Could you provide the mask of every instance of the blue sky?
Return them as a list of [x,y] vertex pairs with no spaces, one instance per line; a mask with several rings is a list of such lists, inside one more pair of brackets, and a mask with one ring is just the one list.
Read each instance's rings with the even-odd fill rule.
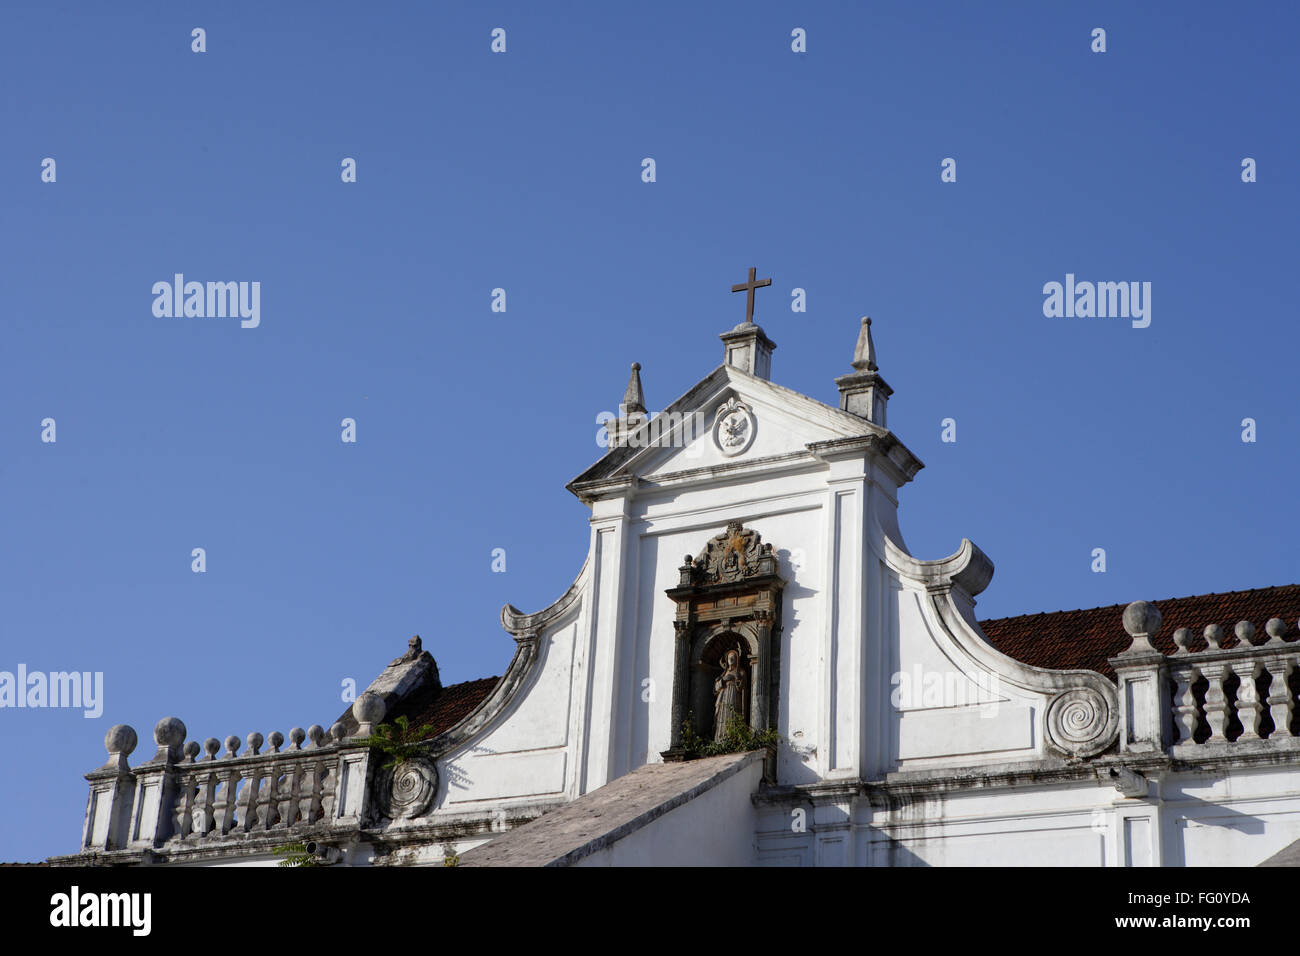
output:
[[[902,493],[902,532],[917,557],[942,558],[970,536],[998,566],[977,611],[987,617],[1295,582],[1295,282],[1295,5],[1063,3],[373,4],[9,4],[0,13],[2,319],[0,349],[0,669],[103,671],[104,715],[94,721],[67,710],[0,710],[0,758],[11,777],[0,796],[0,861],[76,851],[87,793],[80,775],[103,762],[102,734],[115,722],[134,725],[145,757],[157,719],[178,715],[194,740],[333,721],[344,677],[364,685],[419,632],[448,683],[502,673],[514,646],[496,620],[503,602],[536,611],[564,592],[586,555],[588,511],[562,487],[598,457],[595,418],[620,400],[630,361],[639,360],[650,408],[662,408],[721,362],[719,334],[743,318],[743,302],[727,290],[754,264],[774,285],[759,293],[756,318],[777,343],[772,380],[834,405],[862,315],[871,314],[882,372],[894,389],[888,423],[927,466]],[[1042,287],[1070,273],[1082,280],[1151,282],[1151,326],[1135,330],[1126,319],[1045,318]],[[260,281],[261,323],[153,316],[151,286],[180,272],[197,281]],[[357,160],[357,183],[340,182],[342,158]],[[357,420],[357,443],[340,442],[342,418]],[[1107,29],[1107,52],[1090,52],[1092,28]],[[504,55],[488,49],[494,27],[508,31]],[[1242,158],[1257,160],[1258,182],[1241,182]],[[957,160],[957,182],[940,183],[943,158]],[[793,28],[807,30],[807,53],[790,51]],[[957,442],[939,441],[945,417],[957,419]],[[794,287],[807,289],[807,312],[790,311]],[[507,289],[507,312],[489,310],[495,287]],[[191,52],[192,28],[206,29],[206,53]],[[641,182],[642,158],[655,158],[657,182]],[[190,571],[194,547],[206,549],[207,572]],[[44,418],[56,419],[57,442],[40,441]],[[491,572],[496,547],[507,549],[507,573]],[[43,158],[56,159],[56,182],[41,182]],[[1257,420],[1257,442],[1241,441],[1245,417]],[[1106,573],[1090,570],[1095,547],[1106,549]]]

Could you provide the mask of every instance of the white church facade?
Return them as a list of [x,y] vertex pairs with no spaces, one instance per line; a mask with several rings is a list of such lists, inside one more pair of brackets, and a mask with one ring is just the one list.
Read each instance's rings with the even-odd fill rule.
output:
[[[516,646],[503,677],[443,687],[432,658],[415,638],[332,727],[188,743],[182,721],[166,717],[155,729],[156,751],[132,765],[136,731],[119,724],[107,733],[108,763],[92,773],[80,851],[53,864],[267,865],[287,846],[336,865],[708,865],[851,866],[1044,865],[1095,866],[1256,865],[1276,857],[1300,838],[1300,714],[1296,714],[1299,588],[1278,588],[1083,612],[979,623],[974,607],[994,564],[968,539],[950,557],[925,561],[910,555],[897,523],[898,496],[923,465],[886,423],[891,390],[878,371],[870,319],[862,321],[849,372],[838,377],[839,408],[771,382],[772,341],[751,319],[755,280],[751,270],[746,321],[722,335],[725,361],[657,416],[648,416],[636,365],[605,454],[567,487],[591,508],[589,549],[569,588],[550,606],[529,614],[505,607],[500,621]],[[373,739],[400,717],[429,735],[385,749]]]

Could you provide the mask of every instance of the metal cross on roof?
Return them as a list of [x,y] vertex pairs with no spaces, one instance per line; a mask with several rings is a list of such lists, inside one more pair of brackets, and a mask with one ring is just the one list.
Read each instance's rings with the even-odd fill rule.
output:
[[770,286],[772,280],[768,278],[756,281],[756,267],[750,267],[747,282],[735,285],[731,289],[732,293],[747,291],[746,324],[753,324],[754,300],[754,293],[757,288]]

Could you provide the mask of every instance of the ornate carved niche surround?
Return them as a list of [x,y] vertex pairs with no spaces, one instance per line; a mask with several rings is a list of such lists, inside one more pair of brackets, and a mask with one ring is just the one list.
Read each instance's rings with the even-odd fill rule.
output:
[[739,671],[744,679],[739,699],[742,717],[756,733],[775,727],[780,675],[780,618],[784,580],[778,576],[778,561],[771,544],[764,544],[756,531],[744,528],[740,521],[730,521],[723,532],[711,538],[696,558],[687,555],[681,568],[679,584],[665,592],[676,604],[671,748],[663,753],[664,760],[684,760],[682,745],[683,724],[689,717],[694,734],[709,741],[715,737],[716,684],[726,669],[726,654],[733,649],[739,651]]

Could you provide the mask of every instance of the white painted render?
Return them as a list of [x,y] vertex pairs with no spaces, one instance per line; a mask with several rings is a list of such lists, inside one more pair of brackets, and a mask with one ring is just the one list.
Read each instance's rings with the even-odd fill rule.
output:
[[[1114,685],[1094,673],[1045,671],[1012,660],[991,647],[975,624],[974,597],[987,583],[993,567],[967,540],[950,558],[926,562],[909,555],[897,524],[900,470],[875,447],[817,453],[808,446],[885,430],[733,368],[722,367],[694,406],[673,408],[708,420],[733,395],[750,407],[758,424],[751,448],[735,459],[722,456],[707,428],[684,448],[643,448],[618,472],[634,479],[592,503],[590,551],[576,582],[579,599],[543,632],[540,671],[494,725],[441,763],[445,789],[434,812],[582,794],[659,757],[669,745],[675,606],[663,593],[677,581],[677,567],[730,520],[740,519],[776,549],[785,586],[782,611],[778,786],[826,787],[901,776],[1068,763],[1050,743],[1046,715],[1054,696],[1073,687],[1098,689],[1117,708]],[[1299,777],[1291,768],[1272,768],[1222,779],[1168,778],[1150,799],[1128,799],[1101,782],[982,787],[921,797],[901,810],[873,809],[865,798],[771,800],[759,807],[753,863],[815,865],[1052,865],[1255,864],[1300,837]],[[746,815],[749,798],[739,785],[732,809],[714,808],[724,793],[714,793],[691,841],[704,839],[717,814]],[[922,688],[927,679],[944,689],[941,700],[890,701],[902,679]],[[657,861],[663,846],[609,848],[599,862]],[[790,830],[795,806],[807,807],[805,832]]]
[[[888,387],[877,379],[868,327],[864,324],[852,375],[839,379],[847,408],[867,409],[873,420],[810,399],[739,368],[721,365],[665,411],[711,427],[723,407],[736,400],[752,415],[753,431],[742,451],[725,455],[712,427],[696,429],[690,441],[614,448],[569,487],[591,506],[589,550],[567,591],[550,607],[527,615],[507,606],[501,620],[519,647],[507,676],[436,761],[437,789],[430,808],[413,819],[384,822],[391,835],[416,834],[391,859],[430,866],[491,839],[508,820],[523,821],[596,790],[661,756],[671,746],[676,603],[664,594],[678,583],[680,566],[732,521],[740,521],[773,547],[785,585],[781,598],[776,778],[760,787],[761,763],[592,855],[583,865],[707,862],[770,865],[1255,865],[1300,838],[1300,743],[1279,740],[1276,757],[1257,748],[1239,763],[1197,772],[1169,769],[1155,673],[1134,656],[1122,700],[1115,683],[1091,671],[1049,671],[1011,659],[990,645],[975,622],[975,598],[991,580],[993,564],[955,528],[953,555],[924,561],[909,554],[898,525],[898,496],[922,465],[883,424]],[[110,805],[117,777],[93,781],[84,846],[111,847],[109,832],[130,822],[112,807],[135,807],[132,826],[151,817],[162,770],[141,775],[138,796]],[[335,821],[359,820],[368,785],[367,752],[341,749]],[[343,862],[365,866],[372,858],[363,846],[346,849]],[[616,434],[635,436],[638,422],[625,418]]]

